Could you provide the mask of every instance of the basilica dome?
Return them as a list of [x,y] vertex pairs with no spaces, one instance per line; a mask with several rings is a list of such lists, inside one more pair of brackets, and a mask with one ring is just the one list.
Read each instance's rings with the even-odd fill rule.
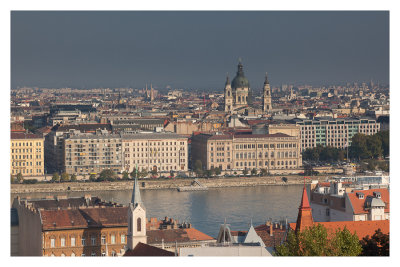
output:
[[244,76],[243,67],[243,66],[240,61],[238,65],[238,70],[236,76],[232,81],[231,86],[233,88],[247,88],[249,87],[249,83],[248,79]]

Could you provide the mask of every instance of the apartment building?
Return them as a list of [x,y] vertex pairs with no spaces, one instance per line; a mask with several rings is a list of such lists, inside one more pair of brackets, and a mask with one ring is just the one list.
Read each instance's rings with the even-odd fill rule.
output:
[[386,188],[379,188],[363,190],[351,187],[352,183],[346,182],[327,182],[323,183],[319,183],[311,193],[310,200],[314,221],[319,222],[350,221],[364,221],[389,220],[390,216],[390,205],[389,190]]
[[122,148],[124,156],[124,170],[131,172],[137,166],[140,171],[145,170],[150,171],[154,170],[158,172],[183,171],[188,171],[188,138],[179,135],[174,133],[135,133],[137,134],[122,135]]
[[222,170],[239,170],[264,168],[268,170],[285,169],[293,169],[301,167],[302,163],[302,158],[299,137],[291,136],[281,133],[273,134],[200,134],[192,137],[192,162],[201,161],[204,168],[208,169],[215,168],[219,168]]
[[301,146],[302,150],[315,147],[318,145],[335,147],[343,149],[351,145],[351,139],[355,134],[360,133],[367,135],[373,135],[380,131],[380,124],[376,120],[370,119],[348,118],[337,119],[327,118],[316,118],[312,120],[299,119],[297,118],[290,121],[290,122],[300,126]]
[[39,135],[27,133],[11,133],[11,150],[10,148],[11,155],[10,160],[11,174],[16,176],[19,172],[24,176],[38,176],[44,174],[44,138]]
[[121,136],[116,134],[109,134],[107,130],[96,131],[96,134],[71,133],[70,136],[64,139],[64,166],[63,170],[67,173],[72,174],[97,174],[106,169],[110,169],[116,172],[121,172],[123,168],[122,141]]

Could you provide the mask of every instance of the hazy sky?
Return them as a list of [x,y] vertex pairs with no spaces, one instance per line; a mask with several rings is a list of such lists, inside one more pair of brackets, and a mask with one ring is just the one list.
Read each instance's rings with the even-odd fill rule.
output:
[[223,89],[227,72],[232,80],[236,72],[238,59],[242,58],[245,73],[254,89],[261,88],[267,71],[272,86],[286,83],[319,85],[324,84],[335,84],[351,81],[368,81],[372,79],[387,84],[389,80],[389,12],[362,11],[358,12],[263,12],[259,11],[251,12],[154,12],[97,12],[30,12],[14,11],[11,15],[11,84],[13,88],[21,86],[93,88],[91,87],[128,87],[141,88],[152,82],[155,87],[164,88],[168,85],[174,88],[208,88]]

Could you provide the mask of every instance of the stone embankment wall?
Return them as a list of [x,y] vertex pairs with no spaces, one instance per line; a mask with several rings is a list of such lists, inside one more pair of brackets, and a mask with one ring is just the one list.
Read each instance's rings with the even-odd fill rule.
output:
[[[11,194],[21,193],[44,192],[76,192],[118,190],[128,190],[133,188],[133,181],[121,181],[117,182],[92,182],[58,183],[34,184],[11,184]],[[268,185],[302,184],[304,181],[302,176],[284,176],[288,179],[285,183],[282,179],[283,176],[271,176],[269,177],[246,177],[224,178],[198,178],[199,182],[210,188],[225,187],[255,186]],[[139,180],[140,188],[143,189],[175,189],[182,186],[190,186],[193,179],[159,179],[161,180],[153,179],[152,180],[145,179]],[[325,181],[328,176],[313,176],[313,180]],[[310,183],[311,179],[305,182]]]

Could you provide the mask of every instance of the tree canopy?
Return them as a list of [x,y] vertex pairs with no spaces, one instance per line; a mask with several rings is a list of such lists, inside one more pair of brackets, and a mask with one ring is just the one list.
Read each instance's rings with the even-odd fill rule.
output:
[[389,256],[389,234],[383,234],[380,228],[379,230],[376,230],[373,236],[369,238],[369,235],[365,237],[361,240],[362,250],[363,250],[361,256]]
[[321,224],[316,224],[312,227],[310,227],[300,232],[290,231],[286,241],[280,245],[276,247],[275,255],[278,256],[356,256],[360,254],[362,250],[359,240],[356,234],[351,234],[349,230],[345,227],[343,230],[339,229],[334,233],[329,233],[327,229]]

